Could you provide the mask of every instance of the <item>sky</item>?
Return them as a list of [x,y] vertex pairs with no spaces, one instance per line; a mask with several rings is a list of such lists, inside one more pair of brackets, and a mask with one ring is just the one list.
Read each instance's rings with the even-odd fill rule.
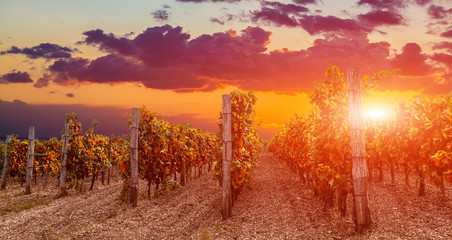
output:
[[399,69],[395,76],[383,80],[378,88],[363,98],[364,108],[386,107],[399,100],[408,99],[423,94],[450,94],[452,90],[452,0],[297,0],[275,1],[241,0],[154,0],[150,1],[88,0],[71,1],[51,0],[30,1],[20,0],[0,0],[0,136],[13,133],[26,138],[29,125],[35,125],[37,138],[58,136],[63,128],[66,113],[77,112],[85,131],[94,118],[101,122],[95,131],[104,135],[128,133],[127,120],[133,107],[146,106],[150,111],[159,113],[172,123],[189,123],[204,130],[215,132],[221,107],[221,96],[235,89],[246,91],[255,90],[258,99],[255,109],[260,134],[267,139],[295,115],[306,115],[312,108],[308,97],[318,82],[323,81],[328,64],[337,65],[344,73],[347,67],[358,66],[362,75],[371,75],[382,70]]

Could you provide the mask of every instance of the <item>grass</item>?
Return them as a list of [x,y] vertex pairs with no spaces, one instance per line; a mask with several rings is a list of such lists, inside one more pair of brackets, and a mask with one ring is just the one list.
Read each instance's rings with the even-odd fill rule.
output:
[[30,209],[36,206],[39,206],[48,204],[53,200],[48,198],[44,198],[42,199],[36,199],[32,200],[22,203],[20,203],[5,207],[5,208],[0,209],[0,215],[5,215],[11,212],[19,212],[25,210]]

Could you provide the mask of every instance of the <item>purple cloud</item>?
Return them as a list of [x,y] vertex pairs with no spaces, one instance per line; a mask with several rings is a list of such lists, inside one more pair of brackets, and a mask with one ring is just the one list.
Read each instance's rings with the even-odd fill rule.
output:
[[352,19],[344,19],[333,16],[326,16],[326,17],[318,15],[306,15],[299,19],[299,22],[302,28],[312,35],[321,33],[334,32],[342,34],[346,34],[352,32],[356,33],[363,32],[367,33],[372,31],[372,29],[368,27],[364,26],[357,21]]
[[428,9],[428,13],[431,18],[434,19],[442,19],[446,17],[450,14],[452,14],[452,8],[448,9],[445,9],[444,7],[436,5],[431,5]]
[[361,6],[362,5],[367,5],[373,8],[374,9],[381,10],[379,9],[393,10],[398,8],[402,8],[406,7],[406,3],[405,1],[397,0],[360,0],[357,4]]
[[299,5],[291,4],[285,4],[278,2],[265,1],[261,3],[261,9],[257,10],[251,12],[251,20],[256,23],[260,21],[270,25],[281,26],[295,27],[299,25],[298,21],[296,20],[295,16],[301,16],[301,14],[310,11],[307,8]]
[[167,21],[169,19],[169,15],[167,10],[157,10],[153,12],[151,12],[151,14],[153,17],[155,19],[159,21]]
[[30,75],[26,72],[17,71],[19,72],[12,71],[14,72],[7,73],[1,76],[0,77],[0,83],[32,83],[33,81],[30,77]]
[[293,0],[293,2],[300,5],[315,4],[317,3],[317,0]]
[[56,44],[46,43],[41,43],[40,45],[29,48],[25,48],[21,49],[15,46],[13,46],[8,50],[0,52],[0,55],[9,54],[23,54],[32,59],[42,58],[50,60],[51,59],[70,58],[74,50],[67,47],[63,47]]
[[70,98],[74,98],[75,97],[74,93],[66,93],[65,95]]
[[434,44],[432,48],[434,50],[443,49],[447,50],[447,51],[452,53],[452,42],[448,42],[444,41],[443,42],[439,42]]
[[373,11],[363,14],[358,15],[358,19],[362,21],[368,22],[369,24],[373,26],[388,25],[397,25],[402,24],[403,17],[399,14],[395,12],[391,11],[377,10],[373,10]]
[[419,5],[423,6],[432,2],[432,0],[415,0],[415,2]]
[[452,38],[452,29],[449,30],[442,33],[441,34],[442,37],[451,38]]
[[[60,59],[53,63],[42,78],[35,83],[36,87],[48,85],[52,83],[60,85],[76,85],[85,83],[108,84],[118,84],[128,82],[138,83],[147,88],[167,90],[178,92],[212,91],[216,89],[231,85],[245,89],[254,89],[262,91],[287,92],[306,91],[312,90],[314,80],[320,80],[327,65],[326,60],[342,68],[354,64],[363,69],[363,74],[370,74],[383,69],[402,68],[402,74],[407,77],[396,84],[382,83],[384,89],[401,89],[419,89],[413,83],[425,79],[437,70],[428,61],[430,56],[424,55],[417,44],[407,44],[401,53],[391,59],[390,52],[390,44],[384,41],[371,43],[366,35],[373,29],[352,19],[342,19],[330,16],[303,16],[300,24],[311,34],[327,33],[325,39],[316,39],[312,47],[295,51],[284,49],[267,52],[267,47],[270,42],[271,33],[259,27],[249,27],[241,31],[228,31],[201,35],[193,39],[179,27],[166,26],[149,28],[135,36],[122,37],[99,30],[85,32],[86,39],[82,43],[93,45],[105,51],[107,55],[93,59],[78,58]],[[436,83],[432,81],[430,90],[436,87]]]
[[225,21],[223,21],[217,18],[213,18],[213,17],[209,19],[212,23],[217,23],[221,25],[224,25],[225,23]]
[[[182,27],[176,27],[174,28],[169,25],[163,25],[165,26],[149,28],[142,33],[135,37],[135,39],[130,39],[122,37],[118,38],[113,34],[106,34],[100,29],[84,32],[86,39],[79,43],[85,43],[91,45],[98,45],[100,49],[112,53],[117,53],[126,56],[133,56],[138,58],[150,65],[158,65],[165,66],[177,62],[184,53],[183,51],[186,47],[187,41],[191,35],[182,32]],[[163,58],[160,56],[167,56]]]
[[428,59],[427,55],[423,54],[421,48],[418,44],[414,43],[407,43],[403,48],[401,54],[396,54],[392,62],[393,66],[401,69],[401,74],[412,76],[421,76],[426,75],[433,72],[433,67],[427,64]]

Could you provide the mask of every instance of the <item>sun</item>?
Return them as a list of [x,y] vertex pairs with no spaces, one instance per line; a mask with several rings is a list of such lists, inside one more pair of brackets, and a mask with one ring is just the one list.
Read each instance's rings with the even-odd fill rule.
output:
[[385,119],[388,115],[388,111],[386,109],[382,108],[369,108],[366,113],[366,117],[372,119],[376,120],[380,120]]

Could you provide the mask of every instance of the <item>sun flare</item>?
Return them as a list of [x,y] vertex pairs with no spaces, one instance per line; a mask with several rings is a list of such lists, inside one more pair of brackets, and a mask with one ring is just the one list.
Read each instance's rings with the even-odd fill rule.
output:
[[372,108],[367,110],[366,115],[368,118],[377,120],[386,118],[388,115],[388,111],[382,108]]

